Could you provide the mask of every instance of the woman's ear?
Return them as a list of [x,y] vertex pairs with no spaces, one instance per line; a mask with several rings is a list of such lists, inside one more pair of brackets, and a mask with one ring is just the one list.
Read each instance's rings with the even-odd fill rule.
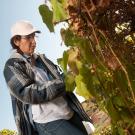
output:
[[17,39],[13,39],[15,40],[13,41],[15,45],[19,47],[20,43],[21,42]]

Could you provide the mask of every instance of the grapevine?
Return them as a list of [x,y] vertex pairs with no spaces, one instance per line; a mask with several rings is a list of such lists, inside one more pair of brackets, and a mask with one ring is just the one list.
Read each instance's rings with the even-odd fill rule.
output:
[[[109,115],[111,119],[111,130],[109,127],[109,134],[120,135],[133,135],[135,132],[135,65],[135,0],[69,0],[51,0],[52,10],[49,10],[46,5],[40,5],[39,10],[43,20],[46,24],[50,31],[54,30],[53,28],[56,24],[64,21],[68,23],[68,28],[62,28],[61,33],[62,39],[65,45],[69,47],[69,49],[63,53],[63,57],[58,60],[63,68],[66,77],[65,80],[67,88],[67,91],[73,91],[76,87],[76,92],[87,99],[94,99],[99,108],[101,109]],[[44,14],[49,11],[51,14],[51,18],[48,24],[46,20],[47,14]]]

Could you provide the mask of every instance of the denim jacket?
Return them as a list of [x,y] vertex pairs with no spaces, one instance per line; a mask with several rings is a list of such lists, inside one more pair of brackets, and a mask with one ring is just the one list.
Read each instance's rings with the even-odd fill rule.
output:
[[34,54],[37,63],[40,64],[43,70],[46,70],[52,75],[53,79],[51,83],[44,83],[40,85],[36,85],[34,78],[34,74],[28,61],[27,58],[20,54],[16,52],[14,52],[14,53],[7,61],[5,65],[4,72],[4,76],[7,84],[9,88],[12,101],[12,104],[13,112],[15,120],[19,135],[38,135],[38,134],[35,129],[34,126],[32,118],[31,107],[32,104],[38,104],[46,102],[51,100],[57,97],[58,96],[63,95],[67,101],[69,105],[74,111],[76,114],[77,112],[82,119],[83,120],[92,122],[91,121],[91,120],[85,112],[82,107],[80,103],[76,97],[73,93],[66,93],[65,89],[65,85],[63,79],[58,71],[58,67],[54,64],[48,59],[43,55],[38,55]]

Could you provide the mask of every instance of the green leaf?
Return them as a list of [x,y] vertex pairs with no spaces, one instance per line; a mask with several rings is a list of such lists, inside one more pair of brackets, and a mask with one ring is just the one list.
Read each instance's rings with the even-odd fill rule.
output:
[[77,94],[84,97],[86,99],[90,99],[92,97],[88,89],[87,90],[87,86],[83,81],[83,76],[81,76],[80,74],[76,76],[75,80],[77,88],[76,91]]
[[119,71],[115,71],[113,75],[114,84],[116,85],[123,94],[123,96],[124,94],[126,99],[126,94],[129,95],[129,91],[128,88],[129,90],[128,83],[128,82],[124,72],[120,70]]
[[39,6],[39,11],[43,21],[45,23],[48,28],[50,32],[54,32],[53,18],[53,13],[49,8],[49,7],[44,4]]
[[119,127],[118,130],[118,134],[121,135],[126,135],[126,134],[123,128]]
[[113,121],[115,121],[115,122],[121,119],[119,112],[118,113],[114,106],[111,100],[112,99],[108,99],[107,101],[106,99],[106,106],[107,110]]
[[67,13],[65,11],[64,6],[66,1],[64,0],[51,0],[51,2],[53,9],[53,14],[54,12],[53,17],[53,22],[57,22],[62,20],[67,19]]
[[130,79],[133,91],[135,92],[135,66],[130,63],[127,62],[126,64],[126,68],[128,73],[128,75]]
[[58,64],[60,64],[65,74],[66,74],[67,70],[67,66],[68,58],[68,54],[65,50],[63,53],[63,58],[61,58],[57,59]]
[[66,46],[80,46],[84,40],[84,39],[79,37],[72,32],[72,31],[68,29],[64,30],[66,29],[61,29],[61,35],[64,42]]
[[[88,95],[93,95],[90,97],[95,96],[93,97],[98,97],[99,87],[98,87],[100,84],[96,77],[92,74],[90,69],[89,66],[88,66],[83,63],[79,61],[77,61],[77,67],[79,70],[79,74],[81,75],[82,79],[81,81],[84,83],[86,88],[88,92]],[[101,92],[101,89],[100,90]]]
[[94,86],[94,82],[93,77],[89,68],[90,67],[88,67],[83,63],[79,61],[77,61],[77,67],[79,71],[79,75],[78,76],[77,75],[75,79],[77,87],[77,93],[81,96],[82,96],[86,99],[90,98],[97,95],[96,90]]
[[122,111],[120,111],[121,117],[123,119],[124,123],[126,123],[133,124],[134,122],[134,116],[133,115],[135,114],[131,114],[130,110],[127,108],[122,108]]
[[64,8],[64,11],[67,4],[67,0],[56,0],[60,3],[61,3]]
[[115,106],[124,107],[125,105],[123,98],[120,96],[114,96],[116,97],[112,97],[112,101]]
[[89,63],[94,63],[96,60],[95,56],[93,55],[92,50],[90,46],[91,42],[90,42],[86,39],[87,40],[84,39],[80,41],[82,42],[81,43],[80,48],[82,57]]
[[75,88],[76,84],[75,83],[75,78],[71,72],[68,72],[68,75],[67,73],[65,79],[66,87],[66,91],[71,92],[73,92]]

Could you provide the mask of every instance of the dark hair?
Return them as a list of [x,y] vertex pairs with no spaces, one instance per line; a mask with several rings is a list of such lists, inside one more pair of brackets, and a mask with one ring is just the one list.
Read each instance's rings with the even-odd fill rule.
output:
[[21,36],[17,35],[15,36],[10,39],[10,43],[13,49],[17,49],[18,50],[19,49],[17,45],[16,45],[14,41],[16,40],[20,40],[21,38]]
[[16,40],[20,40],[21,38],[21,36],[17,35],[15,36],[10,39],[10,43],[13,49],[16,49],[18,53],[23,54],[23,53],[20,49],[15,43],[14,41]]

